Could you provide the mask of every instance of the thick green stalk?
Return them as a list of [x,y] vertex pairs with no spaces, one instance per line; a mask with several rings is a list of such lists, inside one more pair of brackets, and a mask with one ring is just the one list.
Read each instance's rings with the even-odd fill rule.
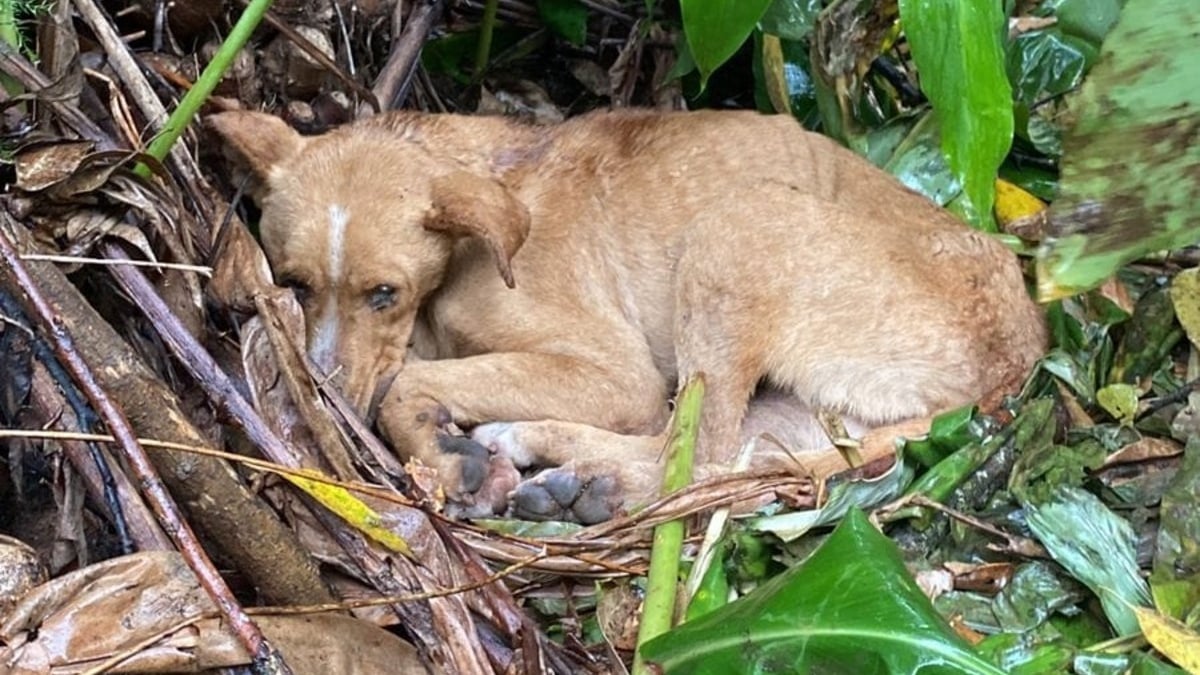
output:
[[480,24],[477,45],[477,50],[473,73],[473,77],[476,82],[481,80],[490,55],[492,39],[497,19],[498,0],[486,0],[484,11]]
[[[654,531],[643,612],[637,640],[638,647],[671,628],[675,612],[681,549],[685,531],[683,522],[676,520],[658,525]],[[686,486],[692,481],[694,454],[705,387],[703,376],[697,376],[688,382],[679,394],[667,449],[663,493],[668,494]],[[635,657],[632,675],[649,675],[639,652]]]
[[[169,117],[162,130],[148,145],[147,154],[156,159],[162,161],[220,81],[238,53],[245,45],[271,5],[273,0],[251,0],[228,36],[195,83],[189,90]],[[150,171],[144,165],[138,167],[138,172],[148,176]]]

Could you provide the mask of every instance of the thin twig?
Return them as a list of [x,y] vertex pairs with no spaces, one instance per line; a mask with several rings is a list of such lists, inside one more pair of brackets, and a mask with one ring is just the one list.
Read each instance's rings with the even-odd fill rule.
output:
[[[52,341],[57,356],[113,435],[142,488],[152,510],[224,617],[239,640],[258,664],[269,664],[283,674],[291,672],[280,656],[245,613],[215,568],[161,481],[136,437],[125,414],[112,400],[98,383],[90,367],[76,350],[73,339],[35,283],[6,233],[0,230],[0,255],[10,279],[25,297],[26,311],[35,318]],[[11,226],[20,227],[5,214]]]
[[208,266],[140,260],[113,260],[101,258],[51,254],[22,254],[21,259],[29,261],[42,261],[69,264],[80,264],[101,266],[124,265],[139,267],[153,268],[159,271],[166,270],[173,270],[198,273],[207,277],[212,277],[212,268]]
[[[389,58],[377,79],[373,90],[381,105],[387,110],[398,109],[402,106],[407,95],[414,70],[422,48],[430,31],[441,14],[445,0],[420,0],[411,7],[404,31],[394,36]],[[405,3],[399,1],[395,10],[398,14]]]

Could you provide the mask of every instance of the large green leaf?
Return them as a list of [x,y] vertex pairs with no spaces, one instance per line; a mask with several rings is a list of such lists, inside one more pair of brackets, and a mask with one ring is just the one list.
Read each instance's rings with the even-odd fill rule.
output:
[[702,84],[706,84],[710,75],[740,48],[765,12],[771,0],[680,0],[684,31],[691,53],[700,72]]
[[1011,145],[1013,129],[1012,92],[1006,75],[1002,41],[1005,19],[999,2],[959,2],[951,0],[899,0],[900,13],[921,79],[921,84],[941,122],[943,151],[953,172],[963,187],[962,209],[969,222],[977,228],[995,230],[992,210],[996,172]]
[[918,672],[927,675],[987,673],[997,675],[1003,672],[976,655],[945,623],[908,574],[894,545],[875,529],[861,511],[852,510],[830,538],[805,563],[778,576],[736,602],[660,636],[642,647],[642,656],[666,673],[723,675],[734,673],[885,675]]
[[1200,3],[1171,0],[1144,0],[1129,4],[1104,43],[1100,61],[1090,73],[1071,109],[1078,122],[1065,136],[1060,197],[1050,209],[1054,236],[1039,253],[1039,292],[1043,298],[1062,297],[1101,283],[1122,265],[1151,251],[1194,243],[1200,239],[1200,97],[1195,64],[1200,61],[1200,41],[1194,38],[1200,27]]

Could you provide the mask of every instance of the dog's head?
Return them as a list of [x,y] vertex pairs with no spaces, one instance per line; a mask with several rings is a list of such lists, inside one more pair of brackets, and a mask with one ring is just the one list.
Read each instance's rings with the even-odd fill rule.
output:
[[305,312],[309,357],[325,374],[337,373],[344,392],[360,411],[367,405],[378,376],[402,365],[421,301],[442,282],[455,240],[477,236],[490,246],[504,281],[512,287],[511,259],[528,234],[529,213],[501,184],[489,176],[460,169],[414,145],[383,125],[348,127],[320,137],[303,137],[274,115],[241,111],[218,114],[209,119],[212,127],[225,140],[234,162],[250,172],[251,190],[262,209],[261,238],[279,284],[292,287]]

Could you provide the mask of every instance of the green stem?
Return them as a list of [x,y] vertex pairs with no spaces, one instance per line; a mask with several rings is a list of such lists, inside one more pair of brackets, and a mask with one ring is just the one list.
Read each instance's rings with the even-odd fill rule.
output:
[[[172,147],[187,127],[218,84],[238,53],[245,45],[271,5],[273,0],[251,0],[229,35],[194,84],[185,95],[168,119],[160,133],[149,143],[146,153],[159,161],[163,161]],[[144,165],[139,165],[137,172],[144,176],[149,176],[149,169]]]
[[486,0],[484,11],[480,26],[473,75],[475,81],[481,81],[490,55],[492,40],[497,18],[498,0]]
[[[632,675],[650,675],[640,653],[640,647],[646,642],[670,629],[674,618],[677,593],[680,558],[685,529],[682,521],[676,520],[658,525],[654,531],[643,612],[637,642],[639,649],[633,665]],[[679,393],[676,410],[667,447],[666,468],[663,483],[663,494],[672,493],[688,485],[692,479],[694,455],[705,386],[702,374],[690,380]]]
[[[21,47],[21,39],[16,20],[16,0],[0,0],[0,39],[18,51]],[[24,89],[18,81],[6,73],[0,73],[0,85],[11,98],[25,93]]]

